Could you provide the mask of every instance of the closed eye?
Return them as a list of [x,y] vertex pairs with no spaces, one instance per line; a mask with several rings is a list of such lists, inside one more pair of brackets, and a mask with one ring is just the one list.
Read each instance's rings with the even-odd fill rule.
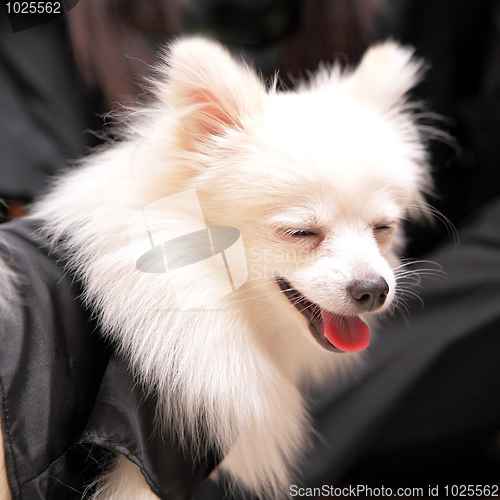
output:
[[373,230],[375,238],[379,245],[386,245],[391,241],[394,234],[397,223],[395,222],[384,224],[377,224],[373,226]]
[[317,233],[314,232],[309,230],[295,229],[284,229],[282,230],[283,234],[294,237],[306,237],[317,236]]

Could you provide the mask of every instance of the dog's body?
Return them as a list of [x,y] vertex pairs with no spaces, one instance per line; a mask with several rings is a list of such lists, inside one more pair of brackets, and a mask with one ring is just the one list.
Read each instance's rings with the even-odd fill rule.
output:
[[[307,442],[310,426],[299,389],[301,384],[328,382],[337,371],[353,364],[358,355],[329,352],[362,350],[370,340],[365,321],[396,306],[396,253],[403,241],[398,223],[422,205],[421,193],[428,187],[425,146],[415,115],[404,97],[420,78],[421,63],[412,59],[411,52],[390,42],[370,49],[355,72],[322,69],[310,82],[289,93],[266,88],[251,69],[235,61],[217,45],[197,38],[175,43],[156,87],[157,103],[135,113],[122,141],[87,159],[81,167],[61,178],[53,191],[35,208],[32,216],[45,221],[42,229],[56,247],[68,253],[70,270],[82,281],[85,297],[97,315],[104,332],[116,343],[142,384],[158,395],[159,421],[196,448],[201,424],[209,445],[225,456],[219,470],[230,474],[241,485],[266,497],[288,492],[291,468]],[[199,210],[207,227],[223,226],[239,230],[245,250],[248,279],[231,279],[231,293],[227,293],[213,260],[181,266],[140,270],[139,261],[145,251],[140,220],[146,225],[154,249],[174,236],[199,229]],[[118,500],[155,498],[136,465],[121,457],[102,483],[98,497]],[[180,203],[154,204],[172,196]],[[169,231],[161,231],[166,217],[170,219]],[[233,270],[227,249],[225,267]]]

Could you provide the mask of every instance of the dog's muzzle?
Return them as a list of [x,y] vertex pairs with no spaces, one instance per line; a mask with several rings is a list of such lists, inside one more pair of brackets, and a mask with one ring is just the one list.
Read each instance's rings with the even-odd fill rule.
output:
[[[310,301],[287,281],[279,276],[277,282],[289,300],[308,320],[308,327],[314,338],[323,348],[333,352],[356,352],[364,349],[370,344],[370,334],[368,326],[357,316],[344,316],[333,313],[322,308],[317,304]],[[373,280],[360,280],[353,283],[349,290],[358,308],[362,312],[371,311],[383,305],[387,297],[389,288],[384,278]]]

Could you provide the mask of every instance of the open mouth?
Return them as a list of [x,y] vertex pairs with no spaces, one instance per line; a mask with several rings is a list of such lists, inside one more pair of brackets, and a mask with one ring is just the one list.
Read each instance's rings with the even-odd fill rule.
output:
[[325,349],[336,352],[356,352],[364,349],[370,344],[370,334],[368,326],[357,316],[344,316],[333,313],[322,308],[317,304],[310,301],[287,281],[282,278],[277,278],[278,283],[290,301],[306,318],[308,322],[309,329],[317,342]]

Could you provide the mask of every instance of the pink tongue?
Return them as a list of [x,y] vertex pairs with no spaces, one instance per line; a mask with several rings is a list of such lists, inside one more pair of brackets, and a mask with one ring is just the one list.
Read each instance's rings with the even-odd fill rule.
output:
[[350,317],[339,316],[321,308],[321,313],[324,329],[323,333],[329,342],[342,351],[351,352],[360,351],[368,347],[370,340],[370,334],[368,326],[360,319],[356,316]]

